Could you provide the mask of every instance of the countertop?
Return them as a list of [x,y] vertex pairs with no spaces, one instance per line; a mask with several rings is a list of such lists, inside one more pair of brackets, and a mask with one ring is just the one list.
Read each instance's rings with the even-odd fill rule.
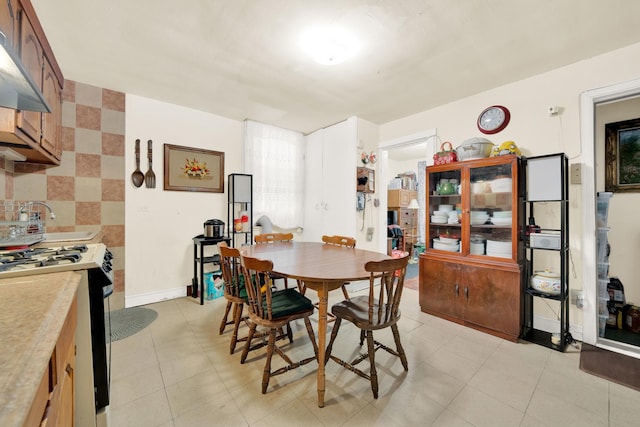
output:
[[36,392],[52,354],[70,307],[76,294],[80,280],[80,274],[72,272],[63,272],[4,279],[0,279],[0,426],[22,426],[30,408]]

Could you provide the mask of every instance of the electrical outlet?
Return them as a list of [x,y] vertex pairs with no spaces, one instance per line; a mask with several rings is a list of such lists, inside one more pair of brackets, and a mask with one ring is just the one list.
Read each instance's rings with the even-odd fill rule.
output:
[[570,165],[570,183],[573,184],[580,184],[581,182],[581,163],[575,163]]

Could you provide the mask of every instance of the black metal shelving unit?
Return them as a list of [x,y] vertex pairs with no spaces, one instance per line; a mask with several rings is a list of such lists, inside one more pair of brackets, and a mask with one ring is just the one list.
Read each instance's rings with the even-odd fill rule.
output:
[[[544,228],[538,232],[559,235],[559,247],[555,248],[553,244],[546,247],[537,243],[532,248],[527,224],[522,224],[523,239],[525,243],[525,271],[523,283],[523,305],[524,313],[522,339],[562,352],[574,341],[569,329],[569,308],[570,302],[569,279],[569,240],[568,159],[564,153],[533,157],[526,159],[526,194],[523,204],[524,218],[535,218],[534,214],[536,204],[541,203],[549,204],[553,203],[558,205],[560,223],[558,228]],[[537,290],[531,287],[531,279],[534,273],[534,259],[536,251],[546,251],[555,252],[559,256],[561,288],[559,295],[551,295]],[[540,298],[557,302],[559,306],[560,340],[556,343],[552,342],[552,333],[534,327],[534,298]]]
[[[231,245],[235,248],[237,244],[244,245],[253,244],[253,225],[254,221],[253,214],[253,176],[249,174],[240,174],[234,173],[228,175],[228,216],[227,220],[228,234],[231,240]],[[236,220],[240,219],[240,212],[247,211],[249,218],[248,230],[244,231],[236,231],[235,226]]]

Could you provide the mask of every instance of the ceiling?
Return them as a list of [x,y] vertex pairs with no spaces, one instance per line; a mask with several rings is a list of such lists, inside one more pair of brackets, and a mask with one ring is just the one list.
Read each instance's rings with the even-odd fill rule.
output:
[[[66,79],[181,105],[238,120],[251,119],[307,133],[353,116],[381,124],[640,41],[640,2],[627,0],[370,0],[192,0],[185,2],[162,0],[31,0]],[[339,65],[328,66],[316,64],[298,48],[299,36],[309,25],[332,24],[348,29],[362,44],[355,57]]]

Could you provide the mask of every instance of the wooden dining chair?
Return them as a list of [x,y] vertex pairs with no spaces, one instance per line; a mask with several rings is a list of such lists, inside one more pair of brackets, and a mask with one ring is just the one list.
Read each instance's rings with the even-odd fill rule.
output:
[[255,235],[254,240],[256,244],[260,244],[281,242],[285,242],[292,241],[294,237],[292,233],[265,233],[263,234],[259,234]]
[[[397,323],[400,318],[400,303],[409,255],[400,258],[396,258],[380,261],[370,261],[365,264],[365,270],[370,273],[369,282],[369,296],[357,296],[333,305],[331,311],[336,318],[331,337],[326,350],[325,363],[330,358],[345,368],[370,381],[374,398],[378,399],[378,381],[375,363],[375,352],[379,349],[383,349],[391,354],[400,358],[405,371],[408,371],[407,359],[401,343]],[[342,320],[347,320],[360,329],[360,346],[362,346],[366,336],[367,344],[367,353],[358,356],[350,362],[345,361],[332,354],[332,348],[340,329]],[[382,329],[390,327],[395,341],[396,351],[373,339],[373,331]],[[370,365],[368,373],[355,367],[367,357]],[[376,299],[376,282],[380,283]]]
[[[326,244],[331,244],[351,248],[355,248],[356,244],[356,239],[352,237],[341,236],[337,235],[330,236],[326,235],[322,235],[322,241]],[[345,286],[349,283],[347,282],[342,285],[342,292],[346,300],[351,299]]]
[[[237,342],[246,341],[247,337],[238,338],[238,333],[239,327],[242,321],[247,319],[247,316],[243,316],[244,306],[247,300],[247,294],[241,269],[240,262],[240,253],[238,249],[229,247],[226,242],[221,242],[217,244],[220,257],[222,276],[224,283],[224,298],[228,301],[225,310],[218,333],[223,334],[227,325],[233,325],[233,329],[230,344],[230,354],[234,353]],[[229,313],[232,312],[232,319],[229,321]]]
[[[317,359],[318,349],[311,323],[309,317],[314,313],[314,307],[311,301],[295,289],[287,289],[272,293],[271,281],[272,261],[249,257],[241,256],[241,264],[248,296],[248,310],[251,323],[248,335],[241,358],[241,363],[245,362],[248,352],[252,350],[252,341],[258,326],[268,330],[268,338],[266,359],[262,381],[262,394],[266,393],[270,378],[309,363]],[[309,338],[313,346],[314,356],[294,362],[288,357],[276,343],[277,334],[285,325],[291,343],[292,340],[291,321],[303,318]],[[275,351],[288,365],[272,371],[271,363]]]
[[[266,244],[282,242],[288,242],[292,241],[294,237],[292,233],[262,233],[254,236],[254,242],[257,244]],[[287,289],[288,287],[288,280],[286,277],[275,274],[271,274],[273,279],[282,279],[284,284],[284,288]],[[301,292],[302,290],[302,285],[298,282],[298,286]]]

